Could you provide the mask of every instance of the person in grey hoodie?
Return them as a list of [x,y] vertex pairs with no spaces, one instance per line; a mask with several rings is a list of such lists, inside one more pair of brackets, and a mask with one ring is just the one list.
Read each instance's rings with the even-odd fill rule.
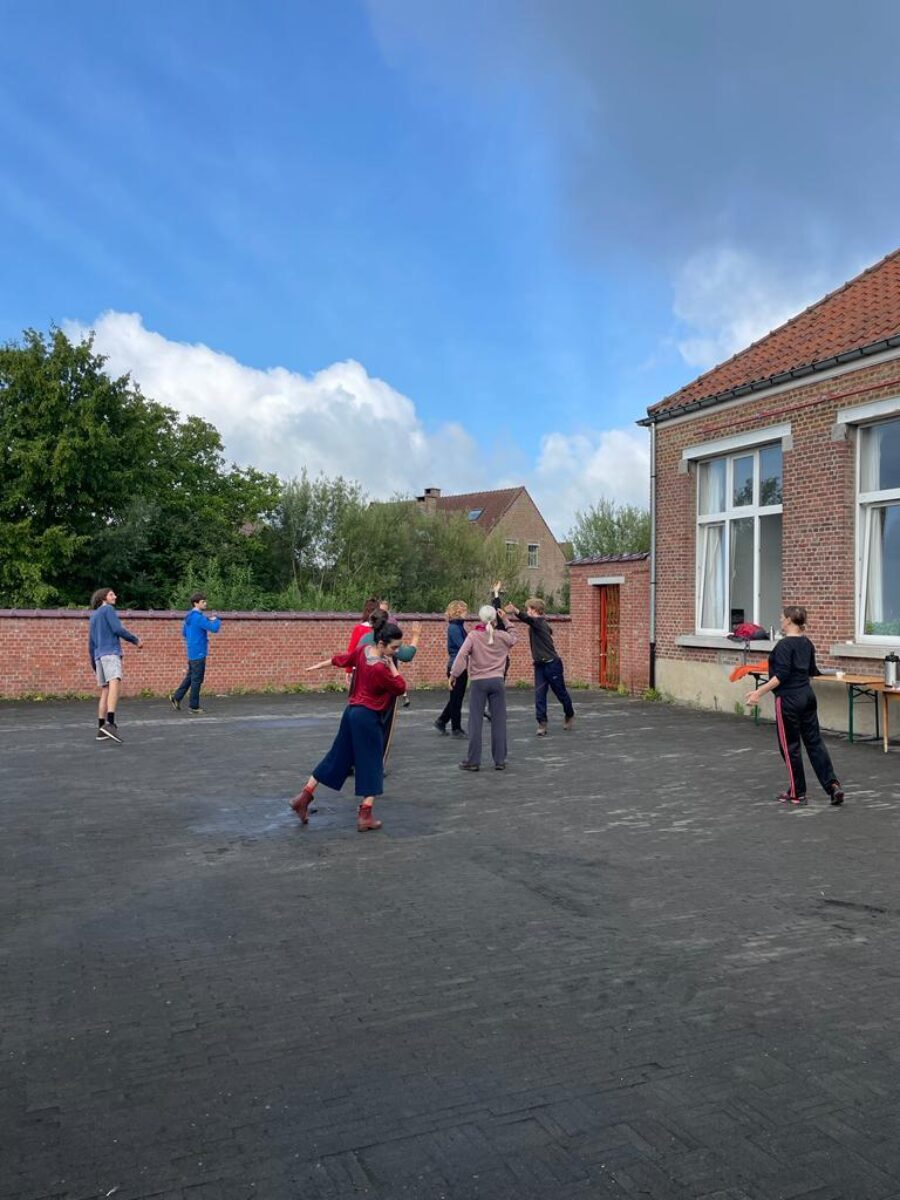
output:
[[479,623],[468,633],[451,666],[449,684],[452,689],[456,679],[466,670],[470,681],[468,754],[466,760],[459,764],[461,770],[476,771],[480,769],[484,712],[487,703],[491,722],[491,750],[495,769],[504,770],[506,766],[507,741],[505,685],[505,670],[507,658],[517,639],[515,634],[507,628],[504,614],[489,604],[479,608]]

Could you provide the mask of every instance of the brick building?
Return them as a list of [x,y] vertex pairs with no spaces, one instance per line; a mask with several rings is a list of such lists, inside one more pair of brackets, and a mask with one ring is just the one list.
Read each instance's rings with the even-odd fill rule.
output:
[[[727,682],[737,656],[726,636],[740,620],[777,628],[782,603],[804,603],[810,614],[809,630],[822,663],[865,674],[880,674],[882,656],[900,646],[900,250],[889,256],[740,353],[648,409],[644,424],[651,429],[653,540],[650,575],[654,683],[663,691],[705,706],[731,709],[747,689]],[[834,729],[845,727],[846,690],[820,683],[819,698],[824,722]],[[754,644],[764,656],[768,641]]]
[[612,689],[624,686],[630,693],[639,693],[649,686],[649,646],[650,554],[644,552],[575,558],[569,565],[571,630],[569,656],[566,660],[567,671],[572,678],[594,685]]
[[558,603],[566,577],[566,559],[558,542],[525,487],[444,496],[439,488],[427,488],[417,500],[428,512],[462,513],[488,536],[505,541],[510,563],[531,592],[541,592]]

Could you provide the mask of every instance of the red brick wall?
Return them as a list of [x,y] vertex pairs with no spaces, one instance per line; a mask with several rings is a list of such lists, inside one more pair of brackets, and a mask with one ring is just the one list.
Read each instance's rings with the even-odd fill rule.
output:
[[[330,667],[314,674],[303,671],[306,666],[345,649],[356,614],[238,613],[223,615],[222,631],[210,637],[210,653],[205,686],[214,693],[238,689],[257,690],[303,683],[316,688],[342,679],[344,674]],[[95,684],[87,653],[87,613],[71,610],[53,611],[0,611],[0,697],[92,691]],[[184,672],[184,651],[180,633],[182,612],[121,612],[126,627],[146,643],[140,650],[125,642],[125,694],[165,694],[176,686]],[[402,670],[411,687],[446,686],[446,623],[442,615],[399,615],[398,619],[408,636],[415,621],[421,621],[422,631],[417,657]],[[513,651],[509,682],[533,679],[526,627],[513,625],[520,638]],[[569,616],[551,617],[556,645],[563,658],[568,659],[572,624]]]
[[619,587],[619,635],[620,681],[634,694],[649,686],[649,628],[650,578],[649,558],[629,561],[616,560],[614,556],[605,561],[570,566],[572,638],[568,667],[571,677],[598,685],[600,669],[600,587],[587,583],[590,578],[606,576],[622,576],[624,581]]
[[[793,448],[783,454],[783,596],[785,603],[802,603],[810,610],[809,632],[823,661],[828,661],[828,646],[853,639],[855,631],[855,457],[853,437],[835,443],[831,436],[837,410],[895,395],[900,389],[900,362],[886,362],[816,383],[705,412],[679,424],[662,423],[657,429],[657,547],[658,553],[657,652],[659,657],[715,662],[717,651],[678,647],[675,638],[695,630],[696,474],[678,474],[682,451],[688,446],[786,422],[791,424]],[[872,673],[871,660],[842,660],[845,669]]]

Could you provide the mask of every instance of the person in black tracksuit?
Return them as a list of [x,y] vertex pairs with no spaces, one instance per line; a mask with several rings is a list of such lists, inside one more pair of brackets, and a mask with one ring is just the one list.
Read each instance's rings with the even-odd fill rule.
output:
[[810,684],[810,678],[821,674],[816,664],[814,645],[805,634],[807,615],[805,608],[798,606],[786,606],[780,622],[783,637],[775,645],[768,659],[769,677],[768,682],[747,694],[747,703],[755,705],[768,692],[774,692],[775,716],[779,750],[788,769],[788,790],[778,796],[779,800],[797,806],[806,805],[806,782],[800,743],[805,746],[812,766],[820,783],[833,805],[841,805],[845,794],[836,776],[829,753],[822,739],[818,721],[816,696]]

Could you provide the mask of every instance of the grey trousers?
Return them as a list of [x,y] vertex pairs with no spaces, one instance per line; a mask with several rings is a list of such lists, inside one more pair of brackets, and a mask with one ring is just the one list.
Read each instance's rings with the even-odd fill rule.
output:
[[491,719],[491,753],[495,764],[505,764],[507,756],[507,734],[505,684],[503,677],[486,679],[470,680],[469,699],[468,751],[467,762],[480,765],[482,753],[482,736],[484,712],[487,704]]

